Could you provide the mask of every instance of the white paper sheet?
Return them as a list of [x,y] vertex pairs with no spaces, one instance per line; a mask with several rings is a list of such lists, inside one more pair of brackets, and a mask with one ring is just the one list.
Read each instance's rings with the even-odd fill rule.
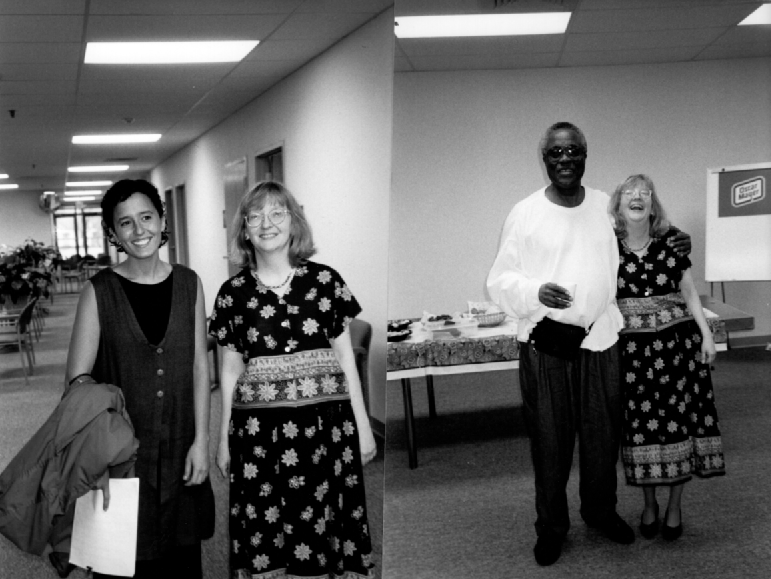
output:
[[106,574],[133,577],[135,568],[139,491],[139,478],[129,479],[110,479],[110,503],[107,511],[103,510],[103,491],[91,491],[77,500],[71,542],[70,562],[77,566]]

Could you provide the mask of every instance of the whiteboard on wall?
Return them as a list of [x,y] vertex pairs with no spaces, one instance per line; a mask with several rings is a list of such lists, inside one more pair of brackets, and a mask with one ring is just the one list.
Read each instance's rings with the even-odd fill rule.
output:
[[730,281],[771,281],[771,193],[768,189],[771,184],[771,162],[711,169],[707,173],[707,190],[705,278],[707,282]]

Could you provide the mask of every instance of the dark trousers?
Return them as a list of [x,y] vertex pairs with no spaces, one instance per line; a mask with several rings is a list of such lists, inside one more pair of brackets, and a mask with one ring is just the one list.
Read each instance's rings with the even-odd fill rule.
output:
[[[171,551],[162,559],[136,562],[135,579],[168,579],[177,577],[187,579],[202,579],[201,543],[199,542],[194,545],[181,547],[177,547]],[[95,572],[93,575],[94,579],[120,579],[116,576],[100,574]]]
[[589,524],[599,524],[615,512],[617,483],[616,474],[622,423],[622,406],[619,361],[617,345],[601,352],[582,350],[576,360],[568,361],[538,352],[528,343],[520,343],[519,373],[526,425],[531,444],[531,452],[535,475],[537,519],[535,525],[537,534],[552,533],[564,538],[570,527],[566,489],[571,469],[576,433],[579,437],[579,489],[582,518]]

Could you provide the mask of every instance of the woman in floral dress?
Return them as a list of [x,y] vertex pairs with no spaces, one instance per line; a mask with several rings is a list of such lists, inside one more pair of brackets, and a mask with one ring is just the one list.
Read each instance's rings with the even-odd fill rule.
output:
[[231,231],[231,256],[244,268],[221,286],[208,330],[224,348],[221,381],[223,409],[217,464],[223,475],[230,477],[230,566],[232,578],[335,577],[371,577],[371,551],[362,467],[377,452],[355,366],[348,325],[361,309],[340,275],[334,269],[309,260],[316,250],[301,206],[281,183],[258,182],[242,199]]
[[670,246],[671,232],[652,180],[644,175],[632,175],[614,191],[610,205],[619,242],[620,260],[617,299],[626,323],[620,337],[622,379],[625,393],[625,429],[622,447],[622,455],[628,484],[642,486],[645,503],[640,525],[641,535],[650,539],[659,531],[657,486],[669,486],[669,501],[660,531],[665,539],[674,540],[682,534],[681,500],[684,484],[694,475],[707,477],[726,473],[709,366],[715,359],[715,346],[691,274],[689,257],[679,256]]

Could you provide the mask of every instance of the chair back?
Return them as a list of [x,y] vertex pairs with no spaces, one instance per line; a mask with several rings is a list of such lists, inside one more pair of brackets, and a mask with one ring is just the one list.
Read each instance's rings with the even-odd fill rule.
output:
[[349,328],[354,355],[361,383],[365,406],[369,413],[369,391],[368,368],[368,353],[370,348],[372,336],[372,326],[368,322],[355,318],[349,323]]
[[372,326],[368,322],[355,318],[350,322],[349,329],[353,348],[355,352],[358,350],[364,353],[368,353],[371,344],[372,332]]
[[40,296],[33,296],[27,303],[21,313],[18,320],[19,328],[20,333],[26,333],[28,327],[31,322],[32,317],[34,308]]

